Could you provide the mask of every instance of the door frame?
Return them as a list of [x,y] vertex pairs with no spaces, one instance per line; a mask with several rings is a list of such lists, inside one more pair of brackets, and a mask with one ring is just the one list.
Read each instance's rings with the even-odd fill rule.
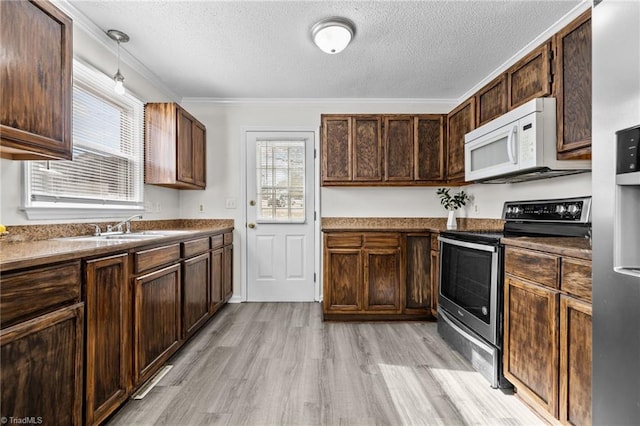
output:
[[304,127],[254,126],[241,126],[241,181],[242,225],[235,228],[239,233],[243,246],[240,251],[242,268],[242,275],[241,279],[242,295],[235,294],[230,302],[247,302],[248,272],[248,266],[247,262],[248,256],[247,211],[247,163],[247,132],[309,132],[314,134],[314,142],[313,146],[314,152],[313,170],[314,206],[315,217],[314,224],[314,271],[315,275],[314,290],[314,299],[317,303],[322,300],[322,277],[321,258],[320,209],[320,188],[319,145],[320,129],[319,125],[315,128]]

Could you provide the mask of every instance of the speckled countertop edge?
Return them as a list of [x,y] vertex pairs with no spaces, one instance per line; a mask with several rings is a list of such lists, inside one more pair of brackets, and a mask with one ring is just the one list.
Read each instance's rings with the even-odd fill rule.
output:
[[[447,218],[417,218],[413,217],[407,218],[393,218],[371,217],[366,218],[360,217],[356,218],[350,217],[323,217],[321,220],[321,227],[323,232],[351,231],[385,231],[428,232],[438,232],[446,230]],[[500,219],[491,219],[457,218],[458,230],[502,230],[504,225],[504,221]]]
[[[201,234],[209,234],[213,232],[228,232],[233,230],[234,226],[233,220],[225,219],[221,220],[185,220],[163,221],[146,221],[132,222],[132,231],[179,229],[190,232],[177,235],[160,236],[156,238],[141,240],[114,240],[92,241],[56,239],[73,236],[90,235],[86,233],[78,234],[71,233],[59,235],[62,231],[72,231],[79,226],[86,232],[87,224],[41,225],[32,225],[32,229],[22,230],[21,239],[0,241],[0,271],[5,272],[48,264],[113,253],[122,252],[141,246],[149,246],[157,244],[167,244],[187,238],[196,237]],[[15,231],[17,227],[8,227],[9,233]],[[56,226],[60,226],[63,230],[57,230]],[[40,238],[46,235],[49,239]]]

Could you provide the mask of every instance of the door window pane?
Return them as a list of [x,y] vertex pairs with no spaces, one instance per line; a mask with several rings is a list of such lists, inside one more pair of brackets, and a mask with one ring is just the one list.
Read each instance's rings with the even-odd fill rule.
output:
[[262,140],[257,142],[256,150],[257,168],[257,222],[300,223],[305,221],[305,140],[288,141]]

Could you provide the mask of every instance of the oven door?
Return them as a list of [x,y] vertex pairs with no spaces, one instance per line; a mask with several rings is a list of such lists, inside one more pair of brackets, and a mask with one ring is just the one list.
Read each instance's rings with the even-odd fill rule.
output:
[[440,236],[440,270],[439,305],[454,317],[474,331],[480,336],[497,347],[501,346],[498,336],[499,313],[498,290],[501,280],[500,276],[501,252],[499,244],[485,244],[456,240]]

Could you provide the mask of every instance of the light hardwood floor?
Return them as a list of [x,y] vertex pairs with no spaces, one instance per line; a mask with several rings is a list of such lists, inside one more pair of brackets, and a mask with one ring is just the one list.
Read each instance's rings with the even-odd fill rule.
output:
[[174,367],[143,400],[130,400],[110,421],[110,425],[418,425],[426,424],[457,425],[536,425],[544,423],[516,398],[494,389],[437,335],[436,323],[422,322],[375,323],[323,323],[319,303],[245,303],[228,305],[213,319],[168,363]]

